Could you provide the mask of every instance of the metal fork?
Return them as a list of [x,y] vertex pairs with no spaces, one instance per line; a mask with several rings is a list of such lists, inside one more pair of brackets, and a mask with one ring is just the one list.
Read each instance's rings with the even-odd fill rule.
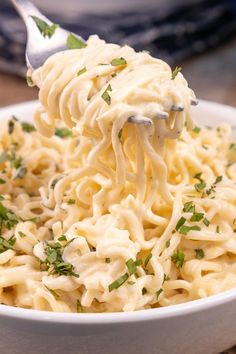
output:
[[[57,52],[62,51],[67,49],[67,39],[70,34],[67,30],[59,27],[56,30],[54,34],[51,38],[43,36],[40,32],[32,16],[34,16],[46,22],[50,27],[54,24],[46,17],[36,8],[34,4],[27,0],[11,0],[14,6],[22,18],[26,26],[27,30],[26,60],[28,68],[36,69],[41,66],[42,66],[46,59]],[[82,38],[76,35],[81,41],[86,42]]]
[[[46,17],[28,0],[11,0],[11,1],[22,18],[26,26],[27,30],[26,60],[27,68],[36,69],[43,65],[47,58],[56,53],[67,49],[67,40],[70,32],[62,28],[58,27],[52,37],[43,36],[40,32],[33,18],[34,16],[44,21],[47,25],[51,26],[54,24]],[[166,119],[169,117],[169,113],[164,111],[157,111],[152,119],[142,116],[135,115],[128,118],[128,122],[138,124],[149,125],[153,124],[153,119]],[[182,104],[173,104],[170,109],[171,111],[178,112],[185,110]],[[199,102],[195,99],[191,99],[191,104],[195,105]],[[74,35],[81,41],[85,43],[85,40],[77,35]]]

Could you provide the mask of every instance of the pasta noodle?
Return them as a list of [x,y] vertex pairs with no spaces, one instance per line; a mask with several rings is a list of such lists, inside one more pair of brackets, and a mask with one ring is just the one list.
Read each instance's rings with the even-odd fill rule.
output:
[[[90,36],[86,48],[64,51],[51,56],[42,67],[29,74],[39,89],[39,100],[41,104],[34,116],[36,131],[32,125],[13,118],[3,124],[0,133],[0,302],[9,305],[50,311],[73,312],[102,312],[131,311],[172,305],[208,296],[236,286],[236,145],[231,139],[231,127],[223,123],[217,128],[195,128],[190,113],[190,102],[196,97],[180,72],[174,78],[170,67],[162,61],[151,57],[148,53],[136,53],[131,47],[105,43],[96,36]],[[148,124],[131,123],[130,117],[147,117]],[[168,112],[168,119],[160,119],[160,112]],[[173,105],[184,106],[182,111],[173,110]]]

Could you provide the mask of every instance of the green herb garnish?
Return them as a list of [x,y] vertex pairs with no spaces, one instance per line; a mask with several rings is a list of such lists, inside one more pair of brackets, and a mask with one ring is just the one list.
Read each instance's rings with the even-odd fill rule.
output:
[[159,296],[163,291],[163,290],[161,287],[156,293],[157,301],[159,297]]
[[190,219],[190,221],[194,222],[195,221],[199,221],[203,219],[204,218],[204,214],[202,213],[197,213],[195,211]]
[[78,71],[77,76],[79,76],[87,71],[86,67],[84,67]]
[[15,121],[16,120],[12,119],[8,121],[8,133],[11,135],[13,133],[15,126]]
[[144,262],[144,267],[146,268],[148,264],[152,257],[152,253],[149,253]]
[[83,313],[84,312],[83,308],[79,299],[77,299],[76,305],[76,309],[77,313]]
[[53,295],[56,300],[59,299],[60,296],[52,289],[51,289],[44,284],[45,288]]
[[28,86],[30,87],[34,86],[34,83],[31,76],[26,76],[26,81]]
[[114,66],[116,66],[127,65],[127,61],[122,57],[118,58],[114,58],[111,62],[111,65]]
[[113,290],[117,289],[125,283],[129,277],[128,273],[126,273],[119,278],[113,282],[109,285],[109,292],[113,291]]
[[85,48],[87,45],[83,40],[76,36],[74,36],[71,32],[68,36],[67,41],[67,48],[70,49],[78,49]]
[[7,240],[1,236],[0,237],[0,253],[2,253],[6,251],[6,250],[13,249],[13,247],[16,241],[16,239],[13,234],[9,240]]
[[136,263],[131,257],[126,263],[126,265],[128,269],[130,275],[131,275],[135,273],[136,273],[137,268]]
[[4,227],[8,229],[9,230],[13,228],[19,221],[19,219],[14,212],[7,208],[0,202],[0,230]]
[[61,128],[57,128],[56,127],[55,132],[54,134],[59,137],[61,138],[65,138],[73,136],[72,135],[72,131],[69,129],[65,127]]
[[165,245],[167,249],[170,245],[170,240],[171,239],[167,240]]
[[5,184],[6,182],[4,179],[0,178],[0,184]]
[[201,229],[200,227],[196,225],[192,226],[188,226],[184,225],[179,229],[179,233],[185,235],[190,231],[200,231]]
[[22,238],[26,237],[26,234],[21,231],[18,231],[19,236]]
[[204,258],[205,254],[203,250],[204,249],[197,248],[199,249],[195,249],[195,256],[197,259],[201,259]]
[[31,16],[34,21],[36,24],[41,34],[46,38],[46,37],[51,38],[54,34],[56,30],[59,26],[56,24],[49,25],[48,23],[38,17],[35,16]]
[[67,239],[65,235],[61,235],[58,239],[60,241],[67,241]]
[[172,262],[174,262],[177,268],[178,268],[182,267],[184,262],[185,256],[183,252],[179,250],[177,250],[177,252],[172,255],[171,258]]
[[67,203],[67,204],[72,205],[76,203],[76,200],[74,199],[69,199]]
[[172,71],[172,75],[171,79],[174,80],[178,74],[180,71],[181,73],[182,68],[177,66],[176,66],[174,70]]
[[122,138],[122,130],[121,128],[118,134],[118,138],[121,142]]
[[195,211],[195,206],[191,200],[190,202],[186,202],[184,205],[183,212],[190,212],[194,213]]
[[112,89],[110,84],[109,84],[106,89],[103,93],[101,97],[102,97],[102,98],[109,106],[111,103],[111,98],[108,92],[110,91],[111,93]]
[[208,227],[210,223],[210,221],[206,218],[204,218],[203,221],[204,224]]
[[107,263],[107,264],[111,262],[111,260],[108,256],[106,259],[105,257],[105,263]]
[[27,122],[21,122],[21,126],[23,131],[29,133],[34,132],[32,131],[36,131],[35,127],[31,124]]
[[176,229],[177,231],[181,228],[182,224],[183,226],[186,220],[186,218],[182,217],[181,217],[177,223],[176,225]]
[[49,274],[55,274],[62,275],[79,277],[79,275],[74,272],[74,268],[72,264],[63,261],[62,254],[64,249],[60,243],[58,242],[54,242],[56,243],[48,243],[45,248],[45,252],[46,258],[44,262],[42,263],[46,264]]
[[191,130],[195,133],[198,134],[201,130],[201,128],[197,126],[196,126]]

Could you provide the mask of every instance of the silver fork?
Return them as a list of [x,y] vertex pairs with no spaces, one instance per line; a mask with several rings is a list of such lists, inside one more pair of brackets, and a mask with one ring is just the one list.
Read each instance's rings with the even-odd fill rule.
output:
[[[54,34],[51,38],[43,36],[40,32],[35,22],[32,17],[33,16],[37,17],[42,20],[46,22],[50,27],[54,24],[46,17],[36,8],[34,4],[27,0],[11,0],[11,1],[22,18],[26,26],[27,30],[26,61],[28,68],[36,69],[41,66],[42,66],[48,57],[57,52],[62,51],[67,49],[67,39],[70,34],[67,30],[59,27],[56,30]],[[82,38],[76,35],[81,41],[86,42]]]
[[[67,49],[67,40],[70,32],[62,28],[58,27],[50,38],[42,35],[33,18],[36,17],[44,21],[47,25],[51,26],[54,24],[46,17],[28,0],[11,0],[11,1],[22,18],[26,26],[27,30],[26,62],[28,68],[36,69],[43,65],[47,58],[56,53]],[[135,115],[128,118],[128,122],[137,124],[150,125],[154,123],[149,117]],[[169,113],[164,111],[156,111],[154,119],[166,119],[169,117]],[[178,112],[185,110],[182,104],[173,104],[170,109],[171,111]],[[195,99],[191,99],[191,105],[197,105],[198,101]],[[85,40],[77,35],[73,34],[75,36],[81,41],[85,43]]]

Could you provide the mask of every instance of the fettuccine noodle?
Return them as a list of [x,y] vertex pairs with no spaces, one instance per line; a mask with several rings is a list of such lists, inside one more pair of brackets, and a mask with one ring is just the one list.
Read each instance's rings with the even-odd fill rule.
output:
[[[231,141],[231,129],[226,123],[216,128],[195,128],[190,115],[190,102],[196,97],[180,72],[175,77],[166,62],[153,58],[147,53],[136,53],[131,47],[105,43],[96,36],[91,36],[85,48],[70,50],[52,55],[42,67],[31,73],[33,82],[39,87],[39,99],[41,106],[37,109],[34,119],[37,131],[30,125],[13,119],[2,126],[0,133],[0,192],[1,196],[0,207],[0,301],[4,304],[34,309],[67,312],[95,312],[130,311],[172,305],[209,296],[236,286],[236,144]],[[148,117],[150,124],[130,123],[130,117]],[[183,105],[183,111],[172,111],[173,105]],[[160,112],[168,112],[168,119],[159,119]]]

